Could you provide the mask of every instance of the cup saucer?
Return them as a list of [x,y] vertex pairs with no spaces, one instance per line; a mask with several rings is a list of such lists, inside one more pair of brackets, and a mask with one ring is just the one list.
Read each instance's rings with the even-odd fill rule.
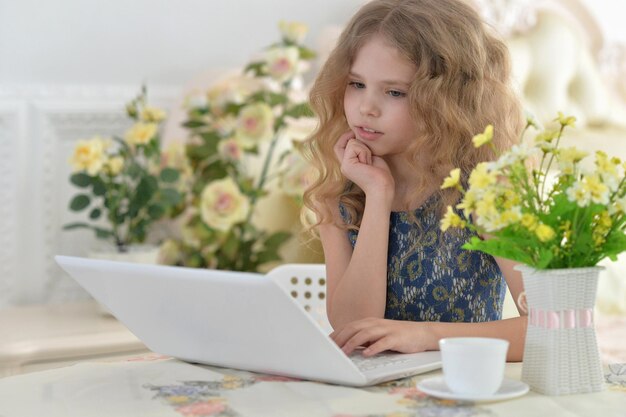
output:
[[496,393],[488,395],[458,394],[451,391],[445,383],[444,378],[440,377],[433,377],[425,379],[417,383],[417,388],[427,394],[438,398],[455,400],[472,401],[496,401],[514,398],[526,394],[529,390],[529,386],[523,382],[511,379],[505,378],[500,388]]

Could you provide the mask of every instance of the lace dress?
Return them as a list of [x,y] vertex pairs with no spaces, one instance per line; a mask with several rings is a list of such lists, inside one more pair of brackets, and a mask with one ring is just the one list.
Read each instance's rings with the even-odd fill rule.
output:
[[[462,246],[474,233],[466,229],[449,229],[445,232],[441,232],[437,212],[437,197],[433,196],[414,212],[417,219],[417,224],[411,217],[409,212],[391,212],[388,256],[386,319],[421,321],[462,322],[481,322],[501,319],[502,307],[507,286],[493,256],[481,252],[462,249]],[[348,236],[354,248],[358,236],[358,231],[348,230]],[[342,217],[347,221],[347,214],[343,207],[339,207]]]

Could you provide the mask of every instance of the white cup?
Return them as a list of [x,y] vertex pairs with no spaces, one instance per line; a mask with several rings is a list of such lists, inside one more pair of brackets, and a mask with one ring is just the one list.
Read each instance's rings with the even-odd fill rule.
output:
[[444,380],[449,389],[457,394],[484,396],[495,394],[503,383],[506,358],[509,342],[503,339],[475,337],[442,338],[439,342],[442,358]]

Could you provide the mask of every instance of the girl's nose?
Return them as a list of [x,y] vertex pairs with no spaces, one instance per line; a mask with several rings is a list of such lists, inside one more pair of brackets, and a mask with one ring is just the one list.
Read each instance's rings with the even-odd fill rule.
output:
[[375,99],[367,94],[363,95],[363,96],[359,106],[360,113],[364,116],[378,117],[380,114],[380,109]]

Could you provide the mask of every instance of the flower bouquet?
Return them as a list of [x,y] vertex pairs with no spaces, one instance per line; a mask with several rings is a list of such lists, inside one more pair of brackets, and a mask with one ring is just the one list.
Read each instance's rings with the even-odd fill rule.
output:
[[147,104],[145,86],[138,96],[126,105],[126,113],[134,123],[123,137],[103,138],[97,136],[87,140],[79,140],[69,161],[74,169],[69,181],[82,191],[71,199],[69,207],[72,211],[79,212],[89,210],[89,222],[76,222],[65,225],[64,229],[68,230],[84,228],[93,230],[97,237],[113,243],[118,252],[127,252],[130,245],[144,242],[153,223],[167,215],[171,215],[180,210],[183,196],[177,185],[179,178],[179,170],[166,166],[161,166],[161,156],[159,128],[165,117],[165,112]]
[[[607,257],[613,260],[626,249],[626,164],[599,151],[595,153],[594,169],[585,168],[583,161],[588,154],[575,148],[560,146],[564,130],[575,123],[575,119],[559,113],[557,129],[544,129],[535,136],[533,145],[517,145],[493,162],[480,163],[469,175],[465,190],[459,169],[453,169],[441,188],[455,187],[464,196],[455,208],[449,206],[441,222],[442,231],[451,227],[470,228],[478,234],[463,246],[469,250],[477,250],[524,264],[517,267],[522,273],[529,314],[524,356],[523,379],[539,392],[555,395],[597,391],[602,389],[603,381],[593,323],[593,312],[599,269],[597,263]],[[473,139],[475,146],[492,145],[493,127],[489,126]],[[525,129],[537,125],[530,118]]]
[[205,94],[190,96],[187,101],[187,120],[183,125],[190,131],[187,153],[194,175],[192,181],[189,206],[184,215],[181,239],[169,239],[162,245],[161,258],[165,263],[195,267],[205,267],[228,270],[257,271],[263,265],[280,259],[279,250],[291,236],[290,231],[269,231],[255,224],[254,217],[260,199],[266,198],[273,190],[272,185],[285,187],[285,192],[298,195],[301,191],[297,185],[306,182],[307,172],[300,160],[293,140],[302,135],[301,130],[313,130],[301,121],[310,119],[312,114],[306,102],[301,76],[315,54],[301,44],[307,29],[303,24],[280,22],[282,39],[265,51],[261,59],[249,63],[241,74],[218,83]]

